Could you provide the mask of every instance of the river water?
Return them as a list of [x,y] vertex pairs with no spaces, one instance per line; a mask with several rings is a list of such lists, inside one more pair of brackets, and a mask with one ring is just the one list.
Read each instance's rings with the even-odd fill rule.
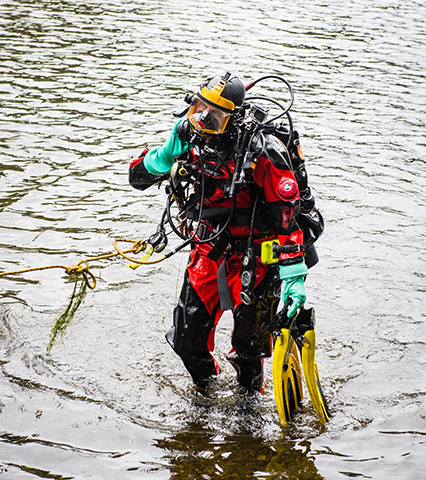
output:
[[[156,146],[165,139],[174,122],[171,112],[183,109],[183,94],[195,91],[202,80],[216,72],[233,71],[247,82],[265,74],[285,75],[297,93],[292,117],[301,136],[312,187],[326,222],[326,231],[317,244],[321,260],[307,278],[308,303],[316,307],[319,369],[334,418],[321,429],[307,401],[302,415],[286,430],[280,426],[273,399],[271,361],[266,362],[265,392],[249,404],[240,398],[231,367],[224,361],[229,345],[230,317],[223,318],[217,333],[217,357],[224,371],[216,387],[206,398],[198,396],[180,362],[165,342],[188,253],[183,252],[160,264],[131,270],[123,260],[107,260],[92,266],[99,284],[79,309],[64,338],[45,355],[53,320],[66,306],[74,284],[61,270],[55,269],[0,278],[0,477],[7,479],[156,479],[419,479],[424,473],[426,443],[425,214],[425,127],[426,7],[424,2],[395,0],[325,2],[216,0],[135,1],[4,0],[0,2],[0,271],[57,264],[70,266],[87,257],[113,252],[113,238],[142,239],[153,233],[164,205],[164,191],[155,188],[141,193],[127,184],[128,163],[146,145]],[[286,98],[275,83],[255,92]]]

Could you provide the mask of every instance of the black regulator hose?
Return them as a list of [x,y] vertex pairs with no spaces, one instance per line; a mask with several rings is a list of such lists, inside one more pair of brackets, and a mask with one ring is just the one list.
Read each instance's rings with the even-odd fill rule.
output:
[[245,91],[247,91],[253,87],[253,86],[262,81],[268,79],[276,79],[281,81],[286,84],[290,94],[290,101],[287,107],[286,106],[286,111],[288,111],[292,108],[294,101],[294,93],[293,89],[291,85],[284,77],[276,75],[266,75],[262,77],[261,77],[254,81],[248,83],[245,87]]
[[205,194],[205,175],[202,163],[200,161],[201,177],[201,194],[199,202],[200,206],[197,222],[190,237],[186,237],[181,233],[172,220],[171,207],[171,199],[173,194],[170,194],[167,199],[166,208],[167,216],[167,220],[172,229],[172,231],[185,241],[164,257],[168,258],[182,249],[192,242],[195,244],[201,244],[208,243],[215,240],[221,236],[228,226],[234,214],[236,203],[236,198],[233,198],[232,205],[227,220],[220,230],[213,235],[203,240],[194,240],[201,226],[203,211],[203,206]]
[[268,97],[258,96],[254,96],[248,97],[244,100],[262,100],[271,102],[278,106],[282,111],[282,113],[264,123],[268,124],[273,122],[280,118],[285,114],[289,120],[290,130],[292,130],[292,123],[288,113],[292,107],[294,103],[294,93],[293,89],[291,85],[284,77],[276,75],[266,75],[261,77],[254,81],[250,82],[245,86],[245,90],[247,91],[260,82],[267,79],[276,79],[284,83],[287,87],[290,94],[290,100],[286,106],[282,104],[282,103]]
[[[185,245],[192,241],[201,225],[202,215],[202,208],[200,208],[198,217],[197,222],[197,226],[193,234],[189,238],[183,235],[175,225],[172,219],[171,208],[171,201],[174,192],[169,194],[166,203],[166,209],[168,222],[175,234],[185,241]],[[204,202],[205,190],[205,183],[204,172],[202,162],[200,162],[201,173],[201,196],[200,200],[201,206]]]

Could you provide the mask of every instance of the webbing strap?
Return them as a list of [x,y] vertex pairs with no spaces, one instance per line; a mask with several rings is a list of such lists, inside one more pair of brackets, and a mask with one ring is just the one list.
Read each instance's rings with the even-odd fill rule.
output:
[[227,278],[226,263],[227,262],[223,261],[218,270],[217,274],[218,294],[219,292],[220,306],[222,312],[233,309],[233,305]]

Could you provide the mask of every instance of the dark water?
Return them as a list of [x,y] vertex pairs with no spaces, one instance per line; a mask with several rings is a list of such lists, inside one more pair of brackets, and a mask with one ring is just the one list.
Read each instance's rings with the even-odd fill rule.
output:
[[[248,81],[268,73],[285,75],[296,91],[294,118],[308,163],[311,182],[326,221],[326,232],[318,244],[321,260],[308,277],[308,301],[317,308],[318,362],[334,420],[324,429],[320,428],[309,405],[291,428],[281,429],[273,400],[271,362],[267,362],[264,394],[250,405],[240,399],[232,370],[224,358],[229,346],[230,318],[224,318],[218,332],[217,355],[224,372],[208,398],[197,396],[184,369],[164,340],[186,262],[186,252],[157,265],[130,270],[124,261],[105,261],[93,269],[99,279],[97,289],[89,294],[64,338],[45,356],[53,319],[66,305],[73,286],[60,269],[0,279],[0,478],[185,479],[273,479],[422,478],[426,451],[425,236],[425,6],[423,2],[345,0],[339,3],[213,1],[208,4],[187,0],[138,2],[134,0],[95,2],[9,0],[0,4],[0,207],[1,271],[54,264],[71,265],[84,258],[113,251],[112,240],[119,237],[141,239],[153,233],[164,203],[163,191],[154,189],[142,195],[127,184],[127,166],[145,144],[159,145],[173,124],[172,111],[180,110],[184,93],[195,90],[206,76],[231,69]],[[281,92],[268,84],[264,93],[279,96]]]

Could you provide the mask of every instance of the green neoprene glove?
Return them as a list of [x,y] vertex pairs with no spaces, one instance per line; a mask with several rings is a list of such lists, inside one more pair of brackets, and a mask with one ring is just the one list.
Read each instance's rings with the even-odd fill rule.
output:
[[177,128],[180,122],[180,121],[175,124],[169,137],[162,146],[154,148],[147,153],[143,161],[145,167],[150,174],[159,176],[169,172],[173,164],[175,158],[176,158],[183,154],[188,148],[188,143],[183,144],[177,134]]
[[304,278],[308,272],[308,270],[304,262],[295,264],[283,266],[279,266],[279,271],[280,277],[283,283],[282,299],[285,305],[290,296],[292,302],[288,309],[287,314],[288,317],[292,317],[297,313],[297,309],[304,305],[306,298],[306,293],[304,283]]

